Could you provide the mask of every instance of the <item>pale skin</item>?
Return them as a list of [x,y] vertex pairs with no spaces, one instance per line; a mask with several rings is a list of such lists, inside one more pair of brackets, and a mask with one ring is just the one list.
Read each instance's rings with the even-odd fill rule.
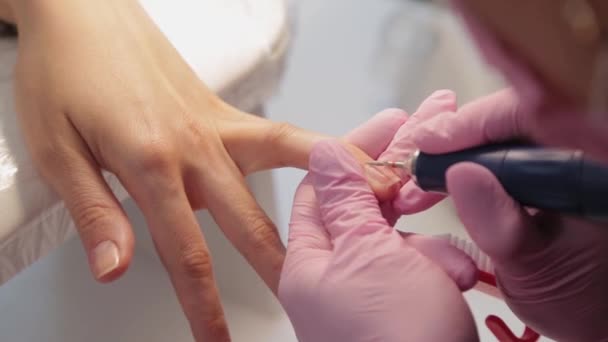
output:
[[[249,262],[272,291],[276,293],[285,251],[274,225],[258,205],[246,186],[244,175],[264,169],[287,166],[307,168],[309,149],[323,136],[285,124],[272,122],[238,110],[224,103],[203,84],[165,38],[135,0],[77,1],[0,0],[0,18],[16,23],[19,33],[19,55],[15,75],[16,104],[22,131],[32,158],[39,172],[63,199],[75,222],[95,278],[103,283],[115,280],[126,271],[133,253],[134,237],[127,217],[101,176],[101,169],[115,173],[145,215],[149,230],[197,341],[226,341],[230,339],[213,276],[210,255],[192,210],[208,209],[224,233]],[[389,198],[394,190],[395,175],[376,175],[368,178],[377,196]],[[347,145],[363,164],[371,159],[355,146]]]

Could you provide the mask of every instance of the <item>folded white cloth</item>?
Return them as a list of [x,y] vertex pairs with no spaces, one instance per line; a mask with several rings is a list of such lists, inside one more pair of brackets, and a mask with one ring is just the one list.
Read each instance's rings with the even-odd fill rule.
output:
[[[251,110],[264,103],[276,87],[281,71],[287,43],[286,6],[283,0],[142,0],[142,4],[169,39],[207,85],[232,104],[245,110]],[[11,77],[17,54],[16,40],[8,38],[0,38],[0,250],[0,285],[74,234],[73,224],[67,211],[62,202],[37,174],[26,150],[17,123],[12,94]],[[107,180],[119,199],[124,200],[128,195],[114,176],[106,175]]]

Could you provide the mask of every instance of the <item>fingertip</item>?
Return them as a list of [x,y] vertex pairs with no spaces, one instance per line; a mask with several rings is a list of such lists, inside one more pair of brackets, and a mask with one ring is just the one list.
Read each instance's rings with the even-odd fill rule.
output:
[[434,149],[437,149],[433,147],[438,143],[441,144],[442,138],[439,133],[433,130],[431,125],[432,118],[427,122],[423,123],[416,127],[413,135],[413,139],[415,144],[420,150],[431,154]]
[[392,183],[380,183],[372,179],[368,178],[369,185],[376,196],[379,202],[391,201],[397,197],[399,193],[400,182]]
[[92,246],[87,253],[91,272],[95,279],[101,283],[109,283],[121,277],[127,270],[133,257],[134,245],[134,236],[130,227],[127,229],[117,230],[112,238],[101,237],[102,241]]
[[472,289],[477,284],[479,277],[479,270],[473,260],[463,252],[455,247],[451,246],[447,246],[448,250],[446,254],[447,260],[444,261],[442,266],[444,270],[456,284],[458,286],[459,290],[463,292]]
[[420,252],[443,269],[446,274],[455,282],[461,291],[465,291],[472,288],[477,282],[479,275],[477,267],[471,257],[459,249],[453,246],[446,240],[432,237],[417,235],[412,235],[408,237],[409,243],[415,247]]
[[[77,227],[84,248],[88,259],[89,267],[93,276],[98,282],[105,283],[111,282],[119,278],[125,273],[129,266],[134,252],[134,236],[132,228],[124,212],[119,208],[105,210],[95,214],[80,214],[80,223]],[[99,215],[97,219],[89,222],[85,219],[83,219],[84,215]]]
[[421,123],[416,127],[413,136],[414,144],[422,151],[429,153],[442,153],[449,152],[460,147],[465,147],[466,143],[459,142],[458,136],[461,131],[457,125],[458,117],[456,112],[452,111],[444,111],[444,112]]
[[457,272],[458,276],[456,281],[461,291],[467,291],[473,288],[477,284],[479,277],[480,272],[473,260],[469,260],[469,262],[462,265],[462,269]]
[[453,91],[446,89],[434,91],[420,106],[418,111],[427,111],[431,110],[436,113],[448,111],[456,111],[457,107],[457,99],[456,95]]
[[375,166],[365,165],[363,167],[365,177],[380,202],[386,201],[394,199],[398,194],[402,184],[401,178],[390,168],[379,168]]
[[436,91],[430,96],[434,99],[439,99],[444,100],[450,102],[456,103],[457,97],[455,92],[449,89],[441,89]]
[[376,120],[375,119],[383,121],[388,120],[386,121],[391,121],[394,123],[398,123],[402,124],[407,120],[408,116],[407,112],[402,109],[398,108],[387,108],[376,114],[372,120]]
[[116,265],[112,265],[110,269],[106,270],[97,268],[91,261],[91,270],[94,277],[99,283],[110,283],[118,279],[123,276],[126,272],[130,264],[130,258],[128,261],[126,257],[121,257],[116,261]]

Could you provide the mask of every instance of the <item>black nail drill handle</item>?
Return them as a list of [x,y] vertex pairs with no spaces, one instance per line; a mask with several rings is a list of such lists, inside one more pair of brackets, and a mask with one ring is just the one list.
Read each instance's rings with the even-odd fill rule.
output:
[[507,192],[516,200],[524,206],[593,218],[608,219],[608,166],[597,163],[586,159],[581,151],[508,143],[478,147],[451,153],[436,155],[421,153],[417,157],[412,171],[419,186],[426,191],[446,192],[445,173],[450,166],[460,162],[473,162],[484,166],[494,173]]

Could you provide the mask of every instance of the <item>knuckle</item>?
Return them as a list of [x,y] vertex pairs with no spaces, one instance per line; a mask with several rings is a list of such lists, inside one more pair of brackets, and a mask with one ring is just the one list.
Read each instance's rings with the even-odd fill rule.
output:
[[273,124],[270,129],[267,138],[268,142],[273,144],[277,144],[277,146],[291,137],[296,131],[296,127],[286,122],[279,122]]
[[[188,120],[182,128],[181,131],[181,141],[185,149],[198,151],[199,154],[205,155],[208,161],[215,160],[217,161],[225,147],[217,129],[213,124],[204,120]],[[191,164],[196,165],[201,165],[200,159],[193,160],[188,158]],[[207,165],[210,163],[206,163],[203,165]]]
[[190,279],[201,279],[212,278],[213,267],[212,266],[211,258],[207,250],[200,246],[198,247],[188,247],[181,253],[179,263],[180,267],[185,275]]
[[52,143],[42,144],[35,146],[31,149],[32,157],[37,167],[43,174],[49,171],[49,169],[65,168],[69,166],[69,162],[70,158],[64,148],[60,147],[59,144],[50,142]]
[[204,123],[196,120],[188,120],[182,132],[182,137],[186,145],[201,150],[211,146],[214,139],[210,139],[213,135],[213,130]]
[[222,342],[226,341],[226,342],[230,341],[229,334],[224,315],[220,312],[217,312],[211,319],[207,319],[204,323],[204,325],[209,335],[213,337],[215,341]]
[[77,226],[81,236],[87,236],[92,232],[101,230],[106,223],[108,212],[111,208],[111,207],[101,202],[90,202],[86,201],[81,201],[81,204],[76,204],[73,209],[73,217]]
[[156,173],[167,174],[173,166],[172,162],[174,157],[173,151],[170,145],[163,140],[157,139],[159,140],[148,140],[138,143],[134,155],[135,168],[142,171]]
[[251,239],[252,253],[262,250],[275,247],[280,241],[277,230],[273,222],[262,212],[257,212],[247,216],[249,216],[248,228]]
[[297,127],[285,122],[274,122],[266,128],[263,134],[262,139],[263,144],[275,150],[274,156],[279,157],[274,159],[273,163],[275,167],[285,167],[288,163],[285,157],[291,153],[290,149],[286,147],[291,141],[291,139],[297,131]]

